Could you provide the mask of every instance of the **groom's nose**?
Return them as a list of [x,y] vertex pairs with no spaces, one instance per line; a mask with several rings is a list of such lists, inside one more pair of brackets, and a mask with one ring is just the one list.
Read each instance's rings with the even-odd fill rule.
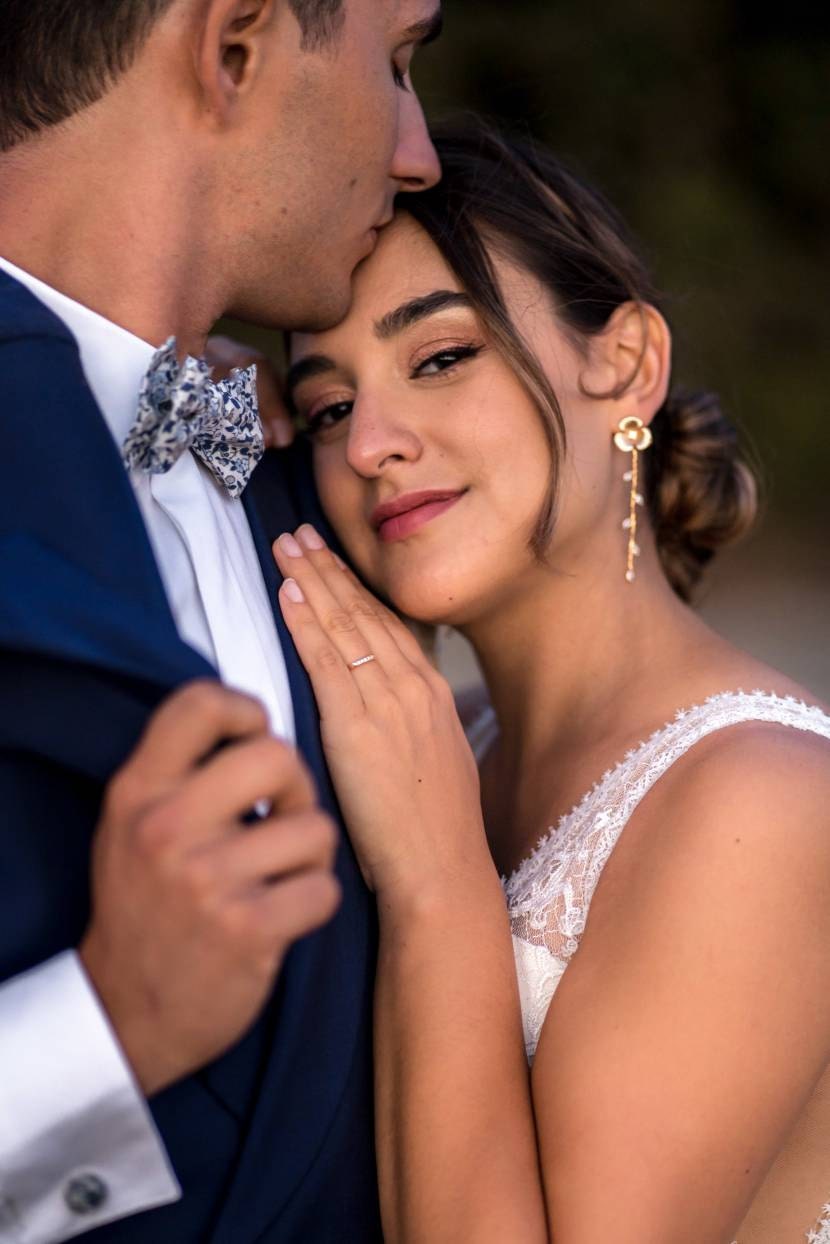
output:
[[441,168],[439,159],[429,135],[420,99],[413,93],[403,94],[401,102],[399,138],[393,161],[391,175],[398,182],[400,190],[414,192],[425,190],[434,185],[441,179]]

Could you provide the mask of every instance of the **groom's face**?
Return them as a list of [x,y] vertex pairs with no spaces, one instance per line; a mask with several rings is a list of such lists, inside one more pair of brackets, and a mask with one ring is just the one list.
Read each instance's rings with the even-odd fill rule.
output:
[[264,70],[256,81],[234,155],[225,224],[237,254],[239,278],[234,314],[280,327],[317,329],[333,325],[347,312],[351,299],[351,278],[356,267],[374,248],[378,228],[391,218],[393,197],[401,190],[419,191],[435,183],[441,172],[410,77],[410,65],[419,46],[436,34],[440,16],[439,0],[342,0],[342,22],[329,42],[315,49],[303,48],[300,29],[285,3],[277,12]]

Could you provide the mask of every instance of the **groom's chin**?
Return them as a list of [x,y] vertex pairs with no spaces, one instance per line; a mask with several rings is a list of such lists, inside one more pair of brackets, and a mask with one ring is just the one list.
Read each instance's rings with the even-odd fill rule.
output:
[[327,305],[309,311],[301,319],[295,316],[294,321],[290,326],[291,331],[313,334],[324,332],[334,328],[342,322],[348,314],[352,303],[352,292],[350,286],[339,300],[330,299]]
[[333,328],[345,318],[351,306],[353,293],[350,281],[344,284],[341,276],[339,285],[334,284],[327,290],[304,295],[289,301],[272,302],[266,297],[241,299],[225,312],[228,317],[263,328],[279,331],[317,333]]

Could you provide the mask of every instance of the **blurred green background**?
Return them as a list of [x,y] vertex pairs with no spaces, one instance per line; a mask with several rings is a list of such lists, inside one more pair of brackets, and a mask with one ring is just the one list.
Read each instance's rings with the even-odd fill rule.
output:
[[[830,503],[830,369],[827,345],[830,333],[830,8],[801,0],[770,8],[742,0],[509,0],[445,0],[446,34],[416,61],[415,78],[429,118],[471,108],[547,142],[621,207],[650,260],[675,330],[677,380],[717,389],[763,465],[764,515],[753,537],[716,563],[700,596],[703,612],[729,636],[830,698]],[[457,683],[474,676],[464,652],[450,646],[450,670]]]
[[[765,499],[763,519],[750,539],[716,563],[700,597],[703,613],[733,639],[830,698],[830,116],[830,7],[800,0],[769,7],[743,0],[510,0],[446,0],[446,31],[441,41],[423,55],[415,75],[429,117],[471,107],[545,141],[603,190],[625,212],[664,291],[675,334],[677,379],[717,389],[761,462]],[[470,667],[457,650],[450,655],[459,682],[471,676]]]

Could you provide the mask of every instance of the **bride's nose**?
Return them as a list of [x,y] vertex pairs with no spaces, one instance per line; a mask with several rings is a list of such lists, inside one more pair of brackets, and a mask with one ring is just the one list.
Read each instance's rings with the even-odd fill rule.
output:
[[349,433],[346,454],[348,463],[356,473],[365,477],[376,477],[389,464],[402,461],[417,461],[422,452],[422,444],[413,427],[403,414],[376,400],[359,397],[353,407],[349,424]]

